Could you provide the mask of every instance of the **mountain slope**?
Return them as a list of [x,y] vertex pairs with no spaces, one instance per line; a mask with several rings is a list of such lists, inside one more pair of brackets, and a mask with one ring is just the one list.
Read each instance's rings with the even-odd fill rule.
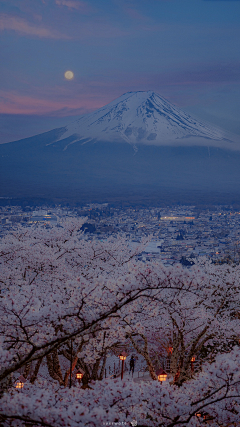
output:
[[65,131],[61,139],[71,137],[71,143],[81,140],[85,142],[88,140],[118,142],[127,142],[131,144],[164,145],[168,144],[181,145],[191,145],[196,144],[207,145],[222,146],[226,146],[226,138],[223,131],[200,122],[173,105],[157,94],[151,91],[145,92],[130,92],[123,95],[119,98],[94,112],[80,118],[67,126]]

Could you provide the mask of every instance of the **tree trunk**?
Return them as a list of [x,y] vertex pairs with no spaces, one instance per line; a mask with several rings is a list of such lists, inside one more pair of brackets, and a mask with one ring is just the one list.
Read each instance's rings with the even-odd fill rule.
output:
[[[68,383],[69,375],[70,377],[70,366],[69,369],[65,372],[64,381],[64,386],[66,387]],[[72,373],[75,368],[78,361],[78,358],[77,354],[73,357],[72,366]]]
[[54,349],[52,353],[53,368],[55,372],[59,377],[61,380],[62,381],[63,381],[62,372],[59,360],[58,352],[57,349]]
[[97,359],[93,366],[92,372],[91,379],[95,381],[98,379],[98,372],[101,359],[100,357],[99,359]]
[[138,353],[142,355],[145,359],[147,364],[150,375],[153,380],[157,380],[157,376],[156,376],[154,367],[150,358],[148,351],[148,346],[147,339],[144,335],[140,334],[139,334],[144,341],[144,349],[141,349],[136,343],[133,339],[132,336],[129,336],[130,339],[134,347]]
[[38,359],[36,364],[35,367],[34,371],[30,379],[30,383],[33,384],[34,384],[34,383],[36,379],[41,365],[43,358],[44,357],[42,357]]
[[[73,353],[72,368],[72,373],[75,368],[77,364],[78,360],[78,354],[81,350],[83,346],[84,342],[83,339],[82,341],[77,349],[77,350],[74,355]],[[66,387],[68,383],[68,381],[70,374],[70,366],[69,369],[65,372],[64,381],[64,386]],[[71,355],[68,355],[67,351],[64,351],[63,354],[69,361],[71,357]]]
[[89,382],[89,378],[85,373],[82,379],[82,387],[80,388],[85,389],[91,389],[91,388],[88,383]]
[[[58,355],[56,358],[56,354],[51,353],[46,356],[48,369],[49,374],[53,379],[58,381],[60,385],[63,385],[64,387],[64,382],[62,376],[61,370],[58,358]],[[55,361],[55,365],[54,367],[54,363]],[[55,353],[55,350],[54,351]]]
[[25,367],[23,375],[23,376],[26,380],[28,376],[31,368],[32,362],[28,362],[25,366]]
[[103,362],[100,373],[99,380],[102,380],[104,376],[104,373],[106,364],[107,356],[106,352],[105,351],[103,358]]

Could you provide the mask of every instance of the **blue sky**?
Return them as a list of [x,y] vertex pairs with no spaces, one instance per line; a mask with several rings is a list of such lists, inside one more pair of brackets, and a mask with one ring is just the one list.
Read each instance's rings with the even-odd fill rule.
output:
[[[198,117],[236,133],[240,133],[240,1],[235,0],[27,0],[0,0],[0,29],[1,33],[0,60],[1,73],[0,90],[0,127],[5,140],[16,139],[56,126],[64,125],[78,115],[93,111],[128,91],[143,90],[154,90],[175,104]],[[65,70],[72,70],[75,78],[68,82],[64,77]]]

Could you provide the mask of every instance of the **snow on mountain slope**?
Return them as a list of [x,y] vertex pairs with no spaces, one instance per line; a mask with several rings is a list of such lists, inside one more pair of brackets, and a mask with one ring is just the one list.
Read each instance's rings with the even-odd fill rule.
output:
[[231,140],[227,140],[223,131],[206,124],[201,123],[157,94],[152,91],[128,92],[112,102],[94,112],[81,117],[66,127],[66,130],[59,140],[62,140],[71,136],[72,140],[70,144],[79,140],[85,143],[89,140],[99,141],[122,142],[127,142],[131,144],[166,145],[170,144],[179,145],[212,145],[223,147],[227,145],[231,145]]

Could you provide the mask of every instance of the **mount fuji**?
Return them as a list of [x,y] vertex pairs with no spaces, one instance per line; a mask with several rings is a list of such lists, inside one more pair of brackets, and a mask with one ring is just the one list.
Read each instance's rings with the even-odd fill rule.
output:
[[198,143],[208,145],[210,139],[211,145],[220,146],[227,142],[223,131],[208,125],[201,123],[152,91],[145,92],[130,92],[123,95],[116,100],[94,112],[80,118],[66,127],[64,132],[60,139],[61,140],[71,137],[71,143],[93,141],[126,142],[132,144],[165,145],[167,144],[182,145],[190,145]]
[[0,197],[47,199],[62,201],[84,202],[89,201],[126,201],[131,203],[180,202],[184,203],[206,201],[213,203],[238,201],[240,197],[240,143],[237,137],[228,134],[222,130],[208,124],[200,122],[152,91],[145,92],[130,92],[92,113],[80,117],[69,125],[22,140],[0,145]]

